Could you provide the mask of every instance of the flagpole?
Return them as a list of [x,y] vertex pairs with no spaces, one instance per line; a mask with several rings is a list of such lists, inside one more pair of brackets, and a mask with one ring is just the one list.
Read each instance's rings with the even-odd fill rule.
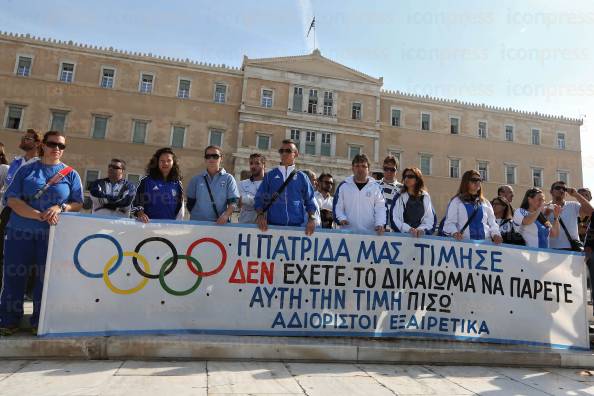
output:
[[[313,28],[314,32],[314,51],[316,48],[316,28],[315,23]],[[315,21],[315,14],[313,20]]]

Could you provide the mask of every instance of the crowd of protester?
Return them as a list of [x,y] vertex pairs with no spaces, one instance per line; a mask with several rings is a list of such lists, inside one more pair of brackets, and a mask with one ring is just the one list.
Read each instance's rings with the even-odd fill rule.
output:
[[[363,153],[352,158],[352,175],[335,187],[333,175],[297,169],[298,148],[293,140],[285,139],[279,149],[280,165],[268,169],[264,154],[256,153],[249,156],[250,177],[239,182],[222,168],[223,152],[219,146],[209,146],[204,150],[205,170],[191,178],[185,192],[182,185],[182,173],[175,153],[170,147],[157,150],[148,162],[146,174],[136,186],[125,179],[126,160],[115,158],[110,161],[106,178],[94,181],[89,189],[92,214],[117,217],[132,217],[145,224],[153,220],[183,220],[188,212],[190,220],[213,222],[222,225],[231,222],[234,211],[239,210],[238,222],[253,225],[266,232],[269,225],[304,227],[307,235],[313,234],[317,228],[336,228],[361,233],[399,232],[415,237],[434,234],[459,240],[481,241],[574,251],[585,251],[590,275],[594,276],[590,258],[594,241],[594,222],[590,221],[592,216],[591,193],[587,188],[574,189],[562,181],[553,182],[550,190],[551,200],[547,202],[544,191],[537,188],[527,189],[517,210],[512,205],[515,193],[510,185],[499,186],[496,198],[489,200],[484,196],[481,174],[473,169],[463,174],[457,191],[448,204],[444,217],[439,222],[421,170],[414,166],[404,169],[398,182],[398,160],[391,155],[384,159],[382,177],[378,180],[371,175],[369,158]],[[2,288],[0,294],[0,335],[6,336],[15,332],[22,317],[25,294],[31,295],[34,307],[31,323],[34,333],[38,324],[50,225],[58,224],[60,212],[80,212],[83,202],[83,188],[79,174],[60,160],[66,148],[66,138],[62,132],[50,131],[42,136],[34,130],[28,130],[22,137],[19,148],[24,152],[9,163],[0,143],[0,237],[4,238],[0,259]],[[574,200],[566,201],[568,194]]]

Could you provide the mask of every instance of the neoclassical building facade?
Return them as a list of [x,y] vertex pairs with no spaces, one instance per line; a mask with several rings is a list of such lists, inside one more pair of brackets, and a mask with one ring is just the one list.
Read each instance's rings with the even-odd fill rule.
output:
[[277,149],[284,138],[294,138],[300,147],[299,165],[317,172],[330,172],[338,181],[351,174],[351,158],[358,153],[366,153],[373,163],[373,170],[380,170],[383,158],[390,153],[399,158],[402,168],[415,166],[422,170],[437,210],[441,214],[465,170],[478,169],[484,177],[487,196],[494,197],[498,185],[511,184],[520,195],[530,186],[541,186],[546,190],[553,181],[561,179],[576,187],[582,184],[580,136],[581,120],[383,90],[383,80],[349,68],[325,57],[317,50],[302,56],[259,59],[244,58],[240,68],[169,58],[14,34],[2,33],[0,37],[0,103],[3,107],[0,140],[11,155],[17,154],[20,134],[28,128],[62,130],[69,136],[65,161],[78,169],[85,183],[106,175],[107,162],[114,157],[128,161],[128,178],[135,181],[143,174],[147,161],[157,148],[171,146],[179,156],[186,181],[203,167],[203,148],[210,144],[220,145],[224,151],[224,167],[238,178],[248,168],[248,156],[255,151],[265,153],[270,167],[278,161]]

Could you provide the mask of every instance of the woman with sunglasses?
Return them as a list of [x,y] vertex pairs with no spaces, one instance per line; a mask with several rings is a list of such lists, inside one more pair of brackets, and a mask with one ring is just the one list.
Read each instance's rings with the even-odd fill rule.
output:
[[[558,205],[546,205],[544,193],[539,188],[532,188],[526,191],[526,192],[520,207],[514,212],[513,221],[518,228],[525,241],[527,246],[535,248],[549,248],[549,240],[558,236],[560,227],[559,218],[562,208]],[[553,224],[545,218],[552,210],[554,216]]]
[[497,197],[491,200],[491,204],[493,209],[496,221],[499,226],[501,233],[508,232],[512,231],[513,227],[513,210],[511,206],[508,201],[501,197]]
[[184,214],[183,199],[183,191],[181,181],[181,173],[175,153],[169,148],[161,148],[154,153],[149,162],[146,169],[147,174],[140,182],[137,188],[132,210],[132,214],[140,221],[147,224],[151,219],[167,219],[171,220],[182,219]]
[[402,181],[403,185],[400,196],[396,198],[392,212],[392,230],[398,232],[409,233],[414,237],[420,237],[426,234],[431,234],[434,227],[434,212],[430,197],[425,188],[423,176],[421,170],[417,168],[406,168],[402,173]]
[[514,211],[508,200],[504,196],[499,196],[490,201],[493,208],[497,224],[499,225],[500,232],[504,243],[524,246],[526,244],[522,236],[518,231],[518,227],[514,225],[513,219]]
[[42,142],[43,153],[41,159],[19,168],[5,194],[7,204],[12,210],[7,226],[5,241],[5,261],[3,285],[0,297],[0,335],[6,336],[15,332],[23,315],[23,301],[28,275],[35,271],[35,282],[33,294],[33,314],[31,318],[31,325],[35,334],[38,324],[50,225],[58,224],[60,212],[77,212],[82,208],[83,197],[81,180],[77,172],[60,161],[66,147],[64,133],[55,131],[45,133]]
[[457,194],[449,203],[443,229],[444,233],[453,237],[457,240],[469,239],[472,240],[491,240],[497,244],[501,243],[502,239],[499,228],[495,219],[493,209],[489,201],[484,198],[481,185],[482,181],[479,171],[474,170],[469,170],[464,173]]

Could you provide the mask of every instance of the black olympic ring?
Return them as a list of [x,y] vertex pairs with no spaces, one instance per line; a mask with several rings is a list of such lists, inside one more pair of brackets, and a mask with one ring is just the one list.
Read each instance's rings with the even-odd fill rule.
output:
[[[169,268],[164,272],[164,276],[165,276],[172,272],[175,268],[177,264],[178,260],[178,256],[177,251],[173,243],[168,240],[164,238],[158,237],[151,237],[143,240],[137,245],[134,251],[138,253],[143,245],[150,242],[162,242],[168,246],[171,250],[173,254],[172,257],[172,262]],[[159,279],[159,274],[154,275],[147,273],[142,269],[137,260],[136,257],[133,257],[133,264],[138,273],[142,276],[147,278],[154,279]]]

